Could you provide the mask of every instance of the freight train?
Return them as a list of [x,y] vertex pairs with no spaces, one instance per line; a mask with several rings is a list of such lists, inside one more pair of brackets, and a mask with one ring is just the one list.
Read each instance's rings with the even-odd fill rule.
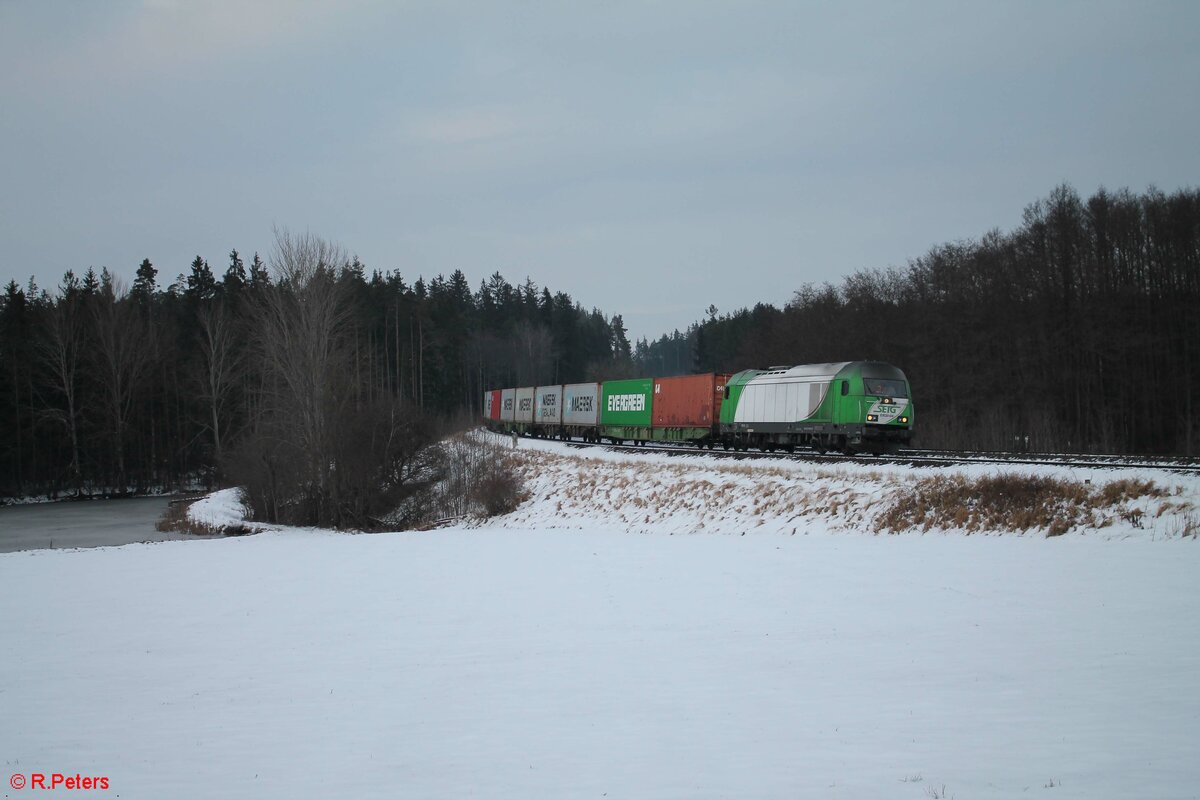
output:
[[883,454],[911,442],[914,414],[909,384],[902,370],[882,362],[858,361],[745,370],[734,374],[710,373],[694,375],[488,390],[483,395],[483,419],[490,430],[531,436],[614,443],[681,442],[709,448],[783,450],[807,447],[823,453],[828,451]]

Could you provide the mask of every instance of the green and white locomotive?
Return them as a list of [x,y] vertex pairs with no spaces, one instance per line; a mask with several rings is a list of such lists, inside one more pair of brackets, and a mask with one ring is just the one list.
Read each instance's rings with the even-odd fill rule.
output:
[[734,447],[769,449],[805,446],[821,451],[884,453],[910,443],[914,414],[908,382],[902,370],[881,362],[857,361],[741,371],[731,376],[725,384],[725,395],[720,412],[720,435],[723,442]]

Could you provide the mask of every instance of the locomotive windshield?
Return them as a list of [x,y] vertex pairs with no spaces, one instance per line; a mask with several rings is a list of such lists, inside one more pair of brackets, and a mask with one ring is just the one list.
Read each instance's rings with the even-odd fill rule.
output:
[[894,397],[907,397],[907,389],[904,381],[872,378],[864,378],[865,394],[872,395]]

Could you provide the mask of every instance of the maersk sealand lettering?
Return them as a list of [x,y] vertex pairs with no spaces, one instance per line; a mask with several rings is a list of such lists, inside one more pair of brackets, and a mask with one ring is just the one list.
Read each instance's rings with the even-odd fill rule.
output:
[[633,394],[615,395],[608,396],[607,409],[610,412],[633,411],[645,411],[645,395],[639,394]]

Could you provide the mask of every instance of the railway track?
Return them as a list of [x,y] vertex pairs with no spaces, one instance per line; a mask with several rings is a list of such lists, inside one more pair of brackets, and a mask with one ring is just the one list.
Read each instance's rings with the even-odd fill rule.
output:
[[620,452],[642,453],[653,452],[673,456],[704,455],[737,460],[778,459],[831,464],[846,463],[872,465],[885,464],[916,466],[958,466],[976,464],[990,464],[1024,466],[1060,466],[1080,468],[1103,468],[1129,470],[1154,469],[1184,474],[1200,474],[1200,459],[1179,457],[1145,457],[1079,454],[1022,454],[987,452],[965,452],[905,449],[893,454],[880,456],[850,455],[804,451],[789,453],[778,451],[772,453],[750,450],[703,449],[687,445],[647,443],[643,446],[568,441],[568,446],[577,449],[597,447]]

